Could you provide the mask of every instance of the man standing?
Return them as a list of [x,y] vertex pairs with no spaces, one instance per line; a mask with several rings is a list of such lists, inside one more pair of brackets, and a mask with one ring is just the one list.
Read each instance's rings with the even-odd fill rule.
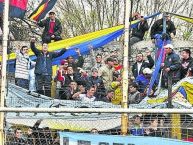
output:
[[52,61],[53,59],[58,57],[64,54],[66,50],[65,48],[60,51],[59,53],[55,52],[49,52],[48,49],[48,44],[44,43],[42,46],[42,50],[38,50],[35,45],[35,38],[32,38],[31,41],[31,48],[34,53],[35,54],[37,58],[36,61],[35,72],[36,78],[36,82],[37,92],[41,94],[48,95],[46,96],[51,96],[51,90],[52,72]]
[[[172,84],[173,84],[179,81],[181,76],[180,67],[181,69],[180,59],[179,55],[178,55],[173,51],[173,47],[174,48],[172,44],[167,44],[164,48],[166,53],[166,57],[165,61],[161,65],[163,69],[162,83],[162,87],[166,87],[168,86],[167,81],[168,83],[168,79],[172,79]],[[171,76],[171,78],[167,78],[170,76]]]
[[190,49],[184,49],[183,51],[182,49],[181,56],[182,60],[181,61],[181,79],[182,79],[186,76],[189,69],[193,64],[193,58],[191,57],[191,53]]
[[141,14],[137,12],[136,13],[135,12],[130,20],[132,21],[136,20],[140,20],[140,21],[135,28],[132,29],[132,32],[130,40],[130,44],[131,46],[135,43],[140,42],[138,41],[142,41],[146,31],[148,31],[149,27],[147,22],[148,21],[144,19],[143,16],[139,15]]
[[152,57],[151,56],[151,52],[149,51],[146,52],[147,56],[148,62],[145,61],[142,53],[138,53],[136,57],[136,61],[132,67],[132,71],[133,75],[135,78],[139,75],[142,74],[143,69],[148,68],[152,69],[151,68],[153,67],[154,63],[154,61]]
[[22,46],[21,49],[17,50],[16,53],[15,75],[15,83],[16,85],[29,90],[29,74],[30,62],[28,52],[28,47],[26,46]]
[[51,41],[52,40],[57,41],[62,39],[60,35],[61,35],[62,31],[61,21],[60,23],[59,19],[55,18],[55,12],[50,12],[49,15],[49,17],[44,20],[40,21],[36,24],[38,24],[38,26],[43,27],[45,27],[42,35],[42,39],[43,43],[50,43]]
[[106,90],[110,90],[111,88],[111,84],[113,80],[113,76],[114,68],[113,69],[114,63],[114,59],[110,57],[108,59],[107,57],[106,64],[99,69],[99,75],[102,79]]

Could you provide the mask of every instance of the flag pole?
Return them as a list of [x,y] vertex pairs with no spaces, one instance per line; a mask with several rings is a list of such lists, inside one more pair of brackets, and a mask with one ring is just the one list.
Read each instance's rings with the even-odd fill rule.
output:
[[[0,106],[3,107],[4,107],[5,98],[6,94],[6,73],[7,57],[7,43],[8,39],[9,25],[8,17],[9,11],[9,0],[5,0],[4,3],[4,7],[3,24],[3,37],[2,46],[3,44],[2,51],[2,72],[1,76],[2,74],[1,83],[1,91]],[[0,145],[4,145],[4,112],[1,112],[0,115]]]
[[[123,95],[122,104],[122,108],[126,109],[128,106],[128,67],[129,69],[128,64],[128,57],[129,51],[128,53],[129,45],[129,29],[130,25],[129,20],[131,5],[131,0],[125,0],[125,27],[124,31],[125,29],[124,35],[125,33],[124,38],[124,50],[123,67]],[[122,135],[126,135],[127,134],[128,124],[128,115],[127,113],[123,113],[121,119],[121,131]]]

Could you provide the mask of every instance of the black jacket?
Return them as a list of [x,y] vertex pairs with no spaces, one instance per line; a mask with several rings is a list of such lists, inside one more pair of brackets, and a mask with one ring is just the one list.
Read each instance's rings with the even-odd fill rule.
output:
[[[176,82],[180,80],[181,76],[181,72],[180,69],[181,71],[181,66],[180,59],[179,55],[178,55],[172,51],[171,53],[167,55],[165,60],[164,63],[164,69],[166,68],[170,68],[170,72],[169,73],[171,73],[173,82]],[[163,75],[164,79],[168,79],[168,73],[169,72],[164,72]]]
[[[34,53],[35,54],[37,58],[36,61],[35,70],[35,74],[37,74],[44,75],[45,69],[43,64],[44,60],[45,59],[43,54],[41,50],[39,50],[35,47],[35,43],[31,42],[31,48]],[[48,74],[46,75],[52,75],[52,61],[53,59],[58,57],[62,55],[66,52],[66,49],[62,49],[59,53],[55,52],[47,52],[46,57],[46,66],[47,72]]]
[[189,68],[193,65],[193,58],[191,57],[187,58],[189,59],[182,59],[181,62],[181,79],[185,77],[187,73]]
[[[154,39],[154,35],[157,34],[162,34],[163,30],[163,19],[160,19],[156,21],[155,22],[151,28],[151,33],[150,31],[151,39]],[[166,21],[166,32],[170,37],[170,35],[172,32],[175,36],[176,32],[176,29],[174,23],[170,20],[168,21]]]
[[[37,24],[41,27],[45,27],[43,32],[42,37],[44,37],[48,35],[49,35],[50,23],[50,18],[47,18],[43,20],[38,22]],[[62,32],[62,28],[61,23],[59,20],[59,19],[56,18],[55,20],[54,31],[54,35],[56,36],[60,36]]]
[[142,22],[138,23],[136,27],[132,29],[132,37],[137,37],[141,39],[142,40],[144,36],[146,31],[148,31],[149,27],[147,21],[148,20],[144,20],[144,22]]
[[137,63],[136,61],[132,67],[132,71],[133,75],[135,78],[139,75],[142,74],[143,69],[146,68],[150,68],[150,69],[154,66],[154,62],[153,58],[149,55],[148,57],[147,55],[147,58],[149,62],[143,61],[141,67],[141,68],[140,70],[138,75],[138,71]]

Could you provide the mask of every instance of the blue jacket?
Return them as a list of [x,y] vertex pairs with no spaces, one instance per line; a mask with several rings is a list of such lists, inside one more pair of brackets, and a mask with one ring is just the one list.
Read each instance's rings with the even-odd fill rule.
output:
[[140,93],[143,93],[145,89],[149,84],[150,81],[146,78],[145,77],[142,73],[141,75],[137,76],[137,79],[136,77],[135,82],[138,84],[139,88],[140,89],[138,89]]
[[[35,43],[33,42],[32,41],[30,45],[32,50],[36,56],[37,57],[36,62],[35,70],[35,74],[46,75],[44,74],[45,72],[44,63],[43,63],[45,59],[45,58],[41,50],[39,50],[35,47]],[[63,49],[59,52],[47,52],[46,57],[46,63],[47,75],[52,75],[52,61],[53,59],[58,57],[64,54],[66,50],[67,49]]]

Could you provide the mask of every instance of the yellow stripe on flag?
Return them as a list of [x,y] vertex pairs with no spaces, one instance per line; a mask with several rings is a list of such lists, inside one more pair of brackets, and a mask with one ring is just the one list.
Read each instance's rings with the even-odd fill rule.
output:
[[38,11],[29,18],[32,20],[38,15],[42,12],[45,6],[45,4],[43,4],[43,5],[39,7]]
[[[78,36],[71,38],[66,39],[64,40],[53,42],[48,44],[49,48],[48,50],[51,52],[51,51],[55,51],[60,49],[65,48],[79,44],[99,38],[112,33],[122,29],[124,28],[124,25],[120,25],[118,26],[117,26],[105,29],[90,33]],[[9,56],[10,61],[11,60],[16,58],[16,54],[15,53],[11,53]],[[29,54],[29,56],[35,55],[34,54],[30,49]],[[137,20],[136,21],[132,21],[131,25],[132,24],[134,24],[140,21]],[[41,46],[39,46],[38,48],[39,50]],[[2,58],[0,56],[0,62]]]
[[189,18],[181,16],[178,16],[176,15],[174,16],[180,19],[193,24],[193,18]]

